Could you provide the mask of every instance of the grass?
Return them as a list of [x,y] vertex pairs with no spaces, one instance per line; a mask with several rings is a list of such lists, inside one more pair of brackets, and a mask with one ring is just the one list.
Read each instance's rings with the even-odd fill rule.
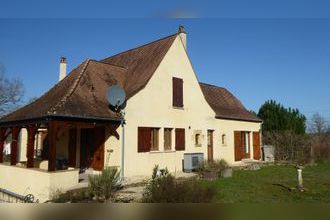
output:
[[295,168],[287,165],[267,166],[255,171],[241,170],[235,170],[232,178],[222,178],[212,181],[202,181],[201,184],[205,186],[212,186],[216,187],[217,191],[215,202],[224,203],[275,203],[286,202],[293,203],[297,202],[306,203],[324,202],[329,203],[330,201],[330,160],[313,166],[306,166],[303,171],[304,186],[307,190],[303,192],[296,190],[290,191],[286,188],[274,185],[272,184],[282,184],[291,188],[295,187],[297,184],[297,172]]

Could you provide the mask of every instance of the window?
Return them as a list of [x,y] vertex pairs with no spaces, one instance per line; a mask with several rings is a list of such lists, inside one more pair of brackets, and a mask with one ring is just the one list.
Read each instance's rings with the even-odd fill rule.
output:
[[172,128],[164,128],[164,150],[171,150],[172,148]]
[[192,139],[194,142],[195,147],[201,147],[202,145],[203,139],[202,130],[194,130],[193,133]]
[[197,147],[201,147],[201,141],[202,143],[201,139],[201,135],[202,134],[199,133],[195,134],[195,146]]
[[222,133],[221,140],[222,145],[226,145],[226,136],[227,135],[223,134]]
[[182,108],[183,106],[183,80],[180,78],[173,77],[172,80],[172,89],[173,93],[172,95],[173,107],[178,107]]
[[159,149],[159,129],[157,128],[151,128],[151,151],[158,151]]
[[235,161],[239,161],[245,158],[250,158],[250,132],[244,131],[234,131],[234,138],[235,156]]
[[177,128],[176,130],[175,128],[175,148],[177,151],[184,150],[185,150],[185,129],[181,128]]
[[250,143],[249,143],[250,141],[249,132],[243,131],[242,133],[241,131],[242,138],[241,136],[242,140],[242,145],[246,154],[250,153],[249,152]]
[[139,127],[138,128],[138,152],[149,152],[150,150],[155,151],[157,151],[159,148],[159,128],[158,128]]

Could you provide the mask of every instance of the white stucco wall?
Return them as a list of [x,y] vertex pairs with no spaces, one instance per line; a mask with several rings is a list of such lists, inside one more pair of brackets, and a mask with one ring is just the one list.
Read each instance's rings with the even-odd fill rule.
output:
[[[215,158],[225,159],[227,162],[232,163],[230,164],[235,163],[234,156],[234,131],[249,131],[250,133],[250,157],[252,160],[253,156],[253,141],[252,132],[256,132],[260,131],[261,127],[260,123],[249,122],[230,120],[216,119],[217,128],[214,134],[214,154]],[[226,144],[222,145],[221,141],[221,137],[222,133],[226,135]]]
[[57,190],[65,190],[78,184],[79,176],[79,170],[69,170],[53,172],[49,172],[34,168],[32,169],[23,168],[15,166],[0,164],[0,187],[23,196],[28,194],[32,194],[41,202],[43,202],[50,199],[53,193]]
[[[121,159],[120,161],[121,155],[121,141],[114,136],[110,136],[110,127],[106,127],[106,138],[108,135],[109,136],[106,140],[104,146],[105,150],[104,163],[104,167],[110,166],[115,167],[120,167]],[[121,135],[121,128],[120,126],[117,130],[118,134]]]

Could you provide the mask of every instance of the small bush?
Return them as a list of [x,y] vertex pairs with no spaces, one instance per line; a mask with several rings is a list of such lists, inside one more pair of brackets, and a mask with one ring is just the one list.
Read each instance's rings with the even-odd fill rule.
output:
[[216,192],[213,187],[203,187],[194,179],[177,181],[170,173],[166,172],[162,175],[156,175],[159,173],[158,166],[154,167],[152,178],[148,183],[143,194],[143,198],[142,201],[148,203],[201,203],[210,202],[213,198]]
[[68,203],[66,202],[74,203],[78,203],[87,201],[91,200],[88,190],[85,188],[81,189],[80,189],[64,192],[62,190],[58,189],[53,192],[52,191],[51,200],[49,201],[56,203]]
[[219,160],[211,161],[205,161],[200,164],[198,171],[199,176],[204,178],[208,175],[206,174],[212,173],[216,176],[214,177],[217,178],[221,176],[221,172],[225,169],[229,167],[228,163],[223,159]]
[[112,168],[108,167],[103,170],[101,174],[97,175],[90,175],[88,179],[89,183],[89,192],[93,198],[95,196],[98,201],[102,201],[109,200],[114,190],[118,189],[119,185],[120,174],[116,168]]

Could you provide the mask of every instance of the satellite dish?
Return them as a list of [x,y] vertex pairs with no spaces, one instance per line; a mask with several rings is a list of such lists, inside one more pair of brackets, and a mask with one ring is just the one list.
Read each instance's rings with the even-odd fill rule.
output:
[[107,97],[109,104],[117,110],[125,103],[126,98],[126,94],[123,88],[119,85],[114,85],[110,87],[107,92]]

